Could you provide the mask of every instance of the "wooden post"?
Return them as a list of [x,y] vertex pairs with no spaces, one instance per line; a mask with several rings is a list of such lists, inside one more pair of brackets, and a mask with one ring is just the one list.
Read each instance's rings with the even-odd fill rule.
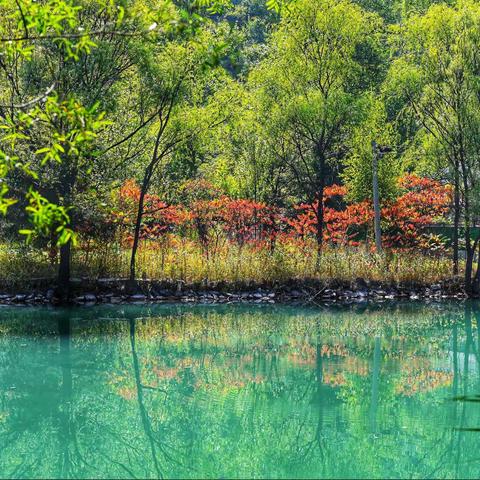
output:
[[379,152],[378,147],[375,141],[372,141],[372,154],[373,160],[372,164],[373,194],[374,220],[374,224],[375,244],[377,253],[382,253],[381,234],[381,227],[380,220],[381,222],[380,202],[379,198],[378,177],[378,162]]

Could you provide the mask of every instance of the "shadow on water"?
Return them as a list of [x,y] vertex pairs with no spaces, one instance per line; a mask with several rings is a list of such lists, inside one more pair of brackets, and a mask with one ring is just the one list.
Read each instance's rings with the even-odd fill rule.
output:
[[[454,326],[455,333],[453,337],[454,341],[453,354],[454,352],[454,373],[455,377],[454,382],[455,387],[453,391],[452,400],[458,402],[462,405],[461,410],[460,424],[455,430],[466,432],[480,432],[480,423],[476,426],[464,426],[468,417],[467,412],[467,405],[471,403],[480,403],[480,372],[480,360],[479,356],[480,344],[480,332],[478,328],[480,317],[480,312],[469,303],[466,303],[464,311],[465,337],[464,352],[463,350],[464,362],[463,375],[465,380],[464,383],[464,389],[461,395],[458,395],[458,378],[459,374],[458,367],[458,348],[456,342],[456,335],[457,325]],[[470,367],[470,357],[473,356],[476,367],[478,380],[473,393],[468,390],[469,383],[468,379]],[[476,343],[472,326],[472,316],[476,326]],[[476,418],[480,418],[478,414]]]
[[229,306],[102,307],[55,310],[29,308],[0,310],[0,477],[9,478],[163,478],[234,477],[289,478],[293,477],[352,478],[416,477],[479,478],[480,466],[480,366],[479,303],[470,302],[437,304],[393,304],[380,308],[376,306],[324,308]]

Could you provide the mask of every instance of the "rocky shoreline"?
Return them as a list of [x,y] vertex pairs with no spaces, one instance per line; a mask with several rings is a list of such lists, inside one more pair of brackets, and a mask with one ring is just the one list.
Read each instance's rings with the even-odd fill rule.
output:
[[125,279],[100,279],[93,281],[86,279],[72,279],[71,295],[68,302],[62,302],[54,284],[47,279],[33,279],[29,288],[22,292],[9,291],[0,287],[0,305],[61,305],[134,304],[178,303],[195,304],[228,304],[232,303],[287,304],[317,304],[379,302],[398,300],[434,300],[463,299],[467,298],[460,280],[450,279],[437,284],[429,285],[409,283],[389,285],[357,279],[353,282],[332,281],[324,282],[314,279],[258,284],[247,282],[206,282],[189,284],[182,281],[173,282],[169,281],[139,280],[135,291],[131,291]]

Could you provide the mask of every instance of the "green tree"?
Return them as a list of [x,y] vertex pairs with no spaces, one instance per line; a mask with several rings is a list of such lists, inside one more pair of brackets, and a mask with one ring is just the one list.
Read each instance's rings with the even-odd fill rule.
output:
[[[418,132],[424,143],[430,137],[428,144],[435,145],[436,151],[443,154],[443,164],[448,168],[448,180],[453,183],[455,191],[455,230],[457,239],[459,221],[463,216],[466,256],[465,283],[467,291],[478,290],[480,279],[480,268],[475,273],[473,264],[478,239],[473,239],[472,228],[475,216],[478,212],[479,158],[480,104],[479,76],[478,67],[480,60],[478,48],[480,20],[480,6],[475,2],[463,1],[452,7],[443,4],[431,6],[425,14],[412,16],[398,31],[397,58],[393,61],[388,80],[390,95],[402,98],[418,123]],[[458,242],[453,249],[458,252]]]
[[[29,238],[33,235],[53,236],[57,244],[61,245],[62,257],[59,270],[60,283],[68,282],[70,265],[70,245],[74,239],[69,210],[72,206],[71,197],[76,172],[88,169],[88,163],[93,154],[93,145],[99,130],[106,125],[95,103],[86,106],[71,92],[64,89],[65,72],[70,64],[75,64],[87,56],[95,45],[90,35],[99,33],[89,26],[83,27],[82,6],[62,1],[36,2],[28,0],[19,0],[14,2],[1,1],[0,9],[5,20],[0,27],[2,87],[0,119],[3,136],[1,140],[1,204],[3,213],[18,200],[26,200],[26,209],[32,228],[22,230]],[[53,48],[59,63],[58,75],[49,78],[47,84],[37,81],[33,73],[39,57],[48,58]],[[40,173],[48,169],[57,170],[60,189],[54,198],[44,197],[40,184]],[[112,31],[121,21],[124,9],[117,9],[111,1],[96,3],[103,13],[104,20]],[[16,195],[12,198],[6,197],[13,187]],[[18,181],[19,177],[28,180]]]
[[203,171],[212,182],[232,197],[248,198],[257,201],[265,202],[272,205],[283,205],[287,196],[288,168],[286,164],[280,161],[281,157],[278,151],[277,137],[273,129],[265,122],[261,94],[249,85],[237,84],[234,93],[236,100],[233,104],[228,116],[228,121],[217,130],[215,138],[216,155],[212,162],[206,165]]
[[265,115],[270,123],[277,124],[291,152],[289,166],[300,198],[311,205],[316,217],[316,235],[319,254],[322,248],[324,220],[323,191],[325,186],[334,179],[340,161],[345,155],[350,128],[359,121],[365,103],[362,92],[375,80],[378,69],[381,21],[379,17],[365,12],[361,8],[347,0],[324,0],[317,2],[303,0],[290,4],[288,14],[281,22],[278,31],[272,36],[269,55],[253,74],[252,81],[262,89],[267,100]]
[[[80,103],[61,99],[54,94],[55,83],[43,89],[25,91],[20,73],[32,62],[35,51],[35,45],[49,40],[60,49],[64,60],[76,59],[80,54],[89,53],[93,44],[88,33],[78,34],[79,20],[78,16],[79,8],[64,1],[46,2],[40,3],[28,0],[17,1],[1,0],[0,5],[0,13],[4,20],[0,24],[0,84],[2,88],[0,111],[1,129],[3,133],[0,146],[0,210],[5,214],[10,206],[26,196],[31,201],[29,207],[34,221],[33,226],[41,229],[47,225],[49,219],[56,217],[55,227],[60,241],[64,241],[72,235],[67,226],[67,217],[65,209],[54,205],[39,196],[36,192],[27,189],[11,192],[11,176],[21,172],[35,179],[36,175],[31,166],[32,155],[38,157],[43,165],[51,161],[58,161],[60,154],[67,143],[69,152],[75,151],[80,143],[85,143],[95,136],[95,132],[87,129],[95,126],[86,122],[81,125],[77,123],[75,132],[68,138],[59,132],[50,132],[41,145],[33,145],[32,127],[39,123],[48,125],[51,115],[76,122],[81,116],[85,121],[91,111],[86,111]],[[32,145],[31,154],[27,155],[22,151],[20,156],[20,144]]]
[[213,128],[225,119],[221,108],[211,108],[207,105],[208,99],[215,90],[215,84],[221,80],[223,69],[219,66],[213,66],[216,60],[215,53],[209,46],[215,42],[215,38],[211,32],[203,31],[201,39],[198,35],[195,40],[171,41],[163,45],[152,45],[150,53],[141,67],[141,76],[143,85],[140,91],[140,100],[138,104],[149,119],[148,126],[150,150],[140,158],[142,178],[134,231],[130,265],[130,282],[134,284],[136,276],[136,254],[138,249],[146,196],[155,177],[163,172],[166,165],[176,153],[203,132]]
[[[134,138],[129,125],[134,117],[129,112],[132,87],[137,79],[148,80],[144,74],[156,45],[161,48],[176,38],[192,37],[203,21],[198,13],[208,7],[212,13],[227,2],[203,2],[190,11],[176,7],[168,1],[153,6],[140,0],[125,4],[108,0],[83,0],[74,4],[62,1],[49,1],[39,4],[31,0],[3,1],[0,6],[7,20],[1,27],[1,35],[3,86],[1,117],[4,129],[1,174],[5,180],[1,186],[2,209],[3,213],[19,199],[27,202],[27,212],[34,228],[21,230],[30,237],[40,234],[60,245],[59,284],[66,288],[70,278],[71,245],[74,240],[74,231],[108,192],[108,186],[118,174],[119,168],[142,155],[148,143],[147,139],[132,153],[129,142]],[[141,115],[140,124],[133,133],[148,125],[153,119]],[[148,110],[148,105],[134,104],[135,110]],[[14,188],[17,198],[8,198],[8,192]],[[186,72],[178,64],[179,75]],[[100,201],[87,205],[94,197]]]
[[[373,156],[372,141],[382,146],[387,146],[394,151],[397,141],[397,135],[393,125],[387,120],[387,116],[383,102],[372,94],[365,112],[365,117],[361,123],[353,129],[349,144],[349,150],[345,160],[345,168],[341,176],[347,187],[349,199],[354,201],[372,200],[372,172]],[[378,172],[380,199],[385,200],[393,198],[398,190],[397,181],[401,171],[401,165],[394,152],[383,154],[379,161]]]

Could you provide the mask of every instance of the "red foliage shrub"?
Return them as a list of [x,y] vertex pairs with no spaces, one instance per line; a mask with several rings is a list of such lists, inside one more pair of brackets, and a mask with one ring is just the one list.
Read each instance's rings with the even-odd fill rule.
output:
[[[245,199],[235,199],[222,195],[207,182],[191,182],[186,189],[188,206],[180,205],[167,205],[157,195],[145,195],[145,210],[141,234],[143,239],[158,239],[167,233],[185,234],[189,231],[194,234],[205,249],[222,237],[241,246],[247,243],[252,243],[260,247],[268,245],[272,247],[277,239],[303,241],[316,232],[316,203],[295,205],[290,215],[275,207]],[[443,218],[448,214],[451,203],[451,187],[430,179],[411,175],[406,175],[399,180],[402,193],[396,200],[382,206],[382,229],[384,246],[391,248],[413,249],[419,245],[424,227]],[[324,190],[324,241],[338,245],[357,245],[372,231],[373,215],[372,203],[368,201],[349,203],[345,202],[346,186],[332,185]],[[125,225],[133,226],[135,220],[136,208],[141,191],[134,181],[130,180],[123,184],[119,193],[119,211],[117,215]]]
[[[383,239],[384,245],[391,248],[413,248],[419,245],[423,228],[428,225],[444,218],[448,214],[451,204],[451,186],[443,185],[434,180],[409,174],[400,178],[399,183],[403,192],[395,201],[384,205],[381,211]],[[343,244],[358,245],[360,239],[364,238],[372,224],[374,215],[372,203],[367,201],[348,204],[340,202],[341,208],[331,206],[333,197],[344,198],[347,192],[344,186],[334,185],[325,189],[324,196],[324,240],[334,244]],[[315,213],[317,205],[302,204],[295,207],[297,214],[288,220],[294,234],[303,238],[308,235],[314,235],[316,226],[316,218]]]

